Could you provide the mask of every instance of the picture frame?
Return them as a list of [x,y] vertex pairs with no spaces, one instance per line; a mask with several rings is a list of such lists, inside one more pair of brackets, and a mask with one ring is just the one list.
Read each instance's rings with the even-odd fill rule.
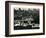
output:
[[[32,35],[44,35],[45,34],[45,4],[44,3],[37,3],[37,2],[20,2],[20,1],[5,1],[5,35],[6,37],[13,37],[13,36],[27,36],[27,35],[31,35],[32,36]],[[33,19],[34,21],[32,21],[31,19]],[[34,25],[34,26],[31,26]],[[37,18],[37,17],[39,17]],[[31,22],[31,24],[30,23]],[[36,17],[36,18],[35,17]],[[24,19],[24,20],[23,19]],[[25,21],[26,20],[26,21]],[[30,20],[31,20],[31,21]],[[20,23],[20,24],[19,23]],[[18,24],[18,25],[17,25]],[[35,26],[36,25],[36,26]]]

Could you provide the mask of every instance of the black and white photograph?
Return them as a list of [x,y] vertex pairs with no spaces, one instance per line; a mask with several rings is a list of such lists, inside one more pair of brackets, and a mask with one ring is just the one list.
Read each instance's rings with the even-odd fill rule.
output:
[[14,1],[6,1],[5,4],[5,36],[8,37],[17,36],[21,36],[34,35],[44,35],[45,33],[45,7],[44,9],[45,5],[44,3],[28,2],[24,2]]
[[40,29],[39,24],[39,19],[40,21],[39,16],[39,9],[35,9],[31,8],[33,9],[29,8],[17,8],[19,9],[15,8],[14,11],[14,30],[18,30],[29,29]]

